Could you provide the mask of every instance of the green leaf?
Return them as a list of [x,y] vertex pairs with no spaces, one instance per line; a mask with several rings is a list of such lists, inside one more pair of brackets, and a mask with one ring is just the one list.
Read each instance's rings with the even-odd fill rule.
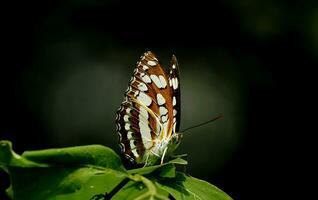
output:
[[[106,194],[106,193],[110,193],[118,184],[126,178],[127,178],[127,175],[114,170],[106,169],[93,174],[88,174],[89,178],[88,180],[82,183],[80,189],[73,193],[66,193],[64,194],[51,197],[50,200],[64,200],[75,199],[82,200],[80,199],[87,200],[91,199],[95,196],[102,196]],[[85,177],[87,172],[83,171],[83,174],[85,174]]]
[[7,173],[8,171],[8,166],[17,167],[45,167],[50,166],[47,164],[42,164],[34,162],[31,161],[22,157],[15,153],[12,149],[12,145],[10,141],[9,141],[3,140],[5,141],[0,141],[0,168],[3,168]]
[[144,175],[149,174],[160,168],[161,168],[169,164],[186,165],[187,165],[187,161],[184,160],[180,158],[176,158],[178,159],[175,159],[161,165],[157,165],[145,167],[134,169],[128,171],[129,174],[138,174],[136,173]]
[[[109,148],[98,145],[83,146],[58,149],[53,149],[25,152],[21,157],[12,150],[10,141],[0,141],[0,167],[10,174],[11,182],[11,187],[6,191],[15,199],[21,199],[25,200],[32,199],[47,199],[54,198],[61,194],[67,194],[77,192],[81,192],[90,195],[97,191],[98,185],[102,185],[102,193],[108,192],[118,184],[123,178],[128,177],[118,155]],[[99,181],[100,177],[104,177],[103,182]],[[90,189],[95,187],[95,190]],[[111,169],[116,169],[116,171]]]
[[176,169],[175,165],[171,164],[165,166],[161,168],[160,169],[159,175],[160,177],[169,178],[174,178],[176,175]]
[[106,147],[99,145],[93,145],[54,149],[31,151],[26,151],[21,156],[17,154],[12,150],[12,144],[8,141],[0,141],[0,167],[10,174],[11,181],[11,185],[7,192],[12,199],[21,200],[37,199],[64,200],[74,199],[78,200],[101,199],[113,199],[117,200],[124,199],[133,200],[151,199],[168,200],[171,196],[177,199],[200,199],[223,200],[230,200],[231,198],[222,191],[207,182],[188,176],[183,173],[177,171],[178,167],[185,168],[188,162],[180,158],[175,159],[164,164],[126,171],[123,166],[119,157],[114,151]]
[[142,176],[143,180],[140,180],[140,182],[131,181],[122,188],[112,199],[113,200],[124,200],[122,199],[129,200],[143,200],[154,199],[165,200],[169,200],[168,196],[169,194],[168,192],[156,186],[149,180],[143,177]]
[[168,162],[171,163],[181,165],[186,165],[189,163],[187,161],[179,157],[175,159],[174,159]]
[[122,164],[119,156],[111,149],[107,147],[100,145],[89,145],[85,146],[81,146],[62,148],[31,151],[25,151],[21,156],[25,158],[39,163],[44,163],[58,165],[84,165],[86,164],[119,170],[124,171],[124,168]]
[[[14,196],[14,199],[31,199],[47,199],[54,198],[58,195],[63,194],[72,194],[71,196],[78,193],[83,194],[87,194],[88,196],[92,196],[96,193],[103,193],[108,192],[118,184],[121,180],[125,178],[125,174],[119,172],[114,170],[110,171],[110,169],[100,169],[92,167],[50,167],[46,168],[11,168],[10,171],[12,183],[12,188]],[[104,174],[106,174],[107,180],[105,177],[104,182],[99,181],[98,177]],[[102,188],[96,187],[101,183]],[[93,190],[90,188],[96,188]]]
[[225,193],[224,192],[213,185],[205,181],[201,180],[188,176],[183,173],[179,172],[177,172],[176,177],[172,179],[167,179],[169,178],[163,179],[158,181],[157,184],[161,189],[165,190],[171,194],[175,199],[192,200],[202,199],[203,200],[232,200],[232,198]]
[[131,174],[138,174],[145,175],[149,174],[153,172],[159,168],[160,168],[164,165],[156,165],[152,166],[139,168],[128,170],[128,173]]
[[128,171],[129,174],[133,174],[148,175],[148,174],[157,175],[164,177],[174,177],[175,175],[175,169],[176,169],[174,165],[170,163],[164,163],[166,164],[152,166],[141,168],[139,168],[131,170]]

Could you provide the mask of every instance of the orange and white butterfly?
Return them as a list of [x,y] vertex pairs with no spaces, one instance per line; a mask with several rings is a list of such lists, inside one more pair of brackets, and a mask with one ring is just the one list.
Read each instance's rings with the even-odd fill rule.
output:
[[175,56],[173,54],[170,64],[169,75],[161,65],[157,58],[152,52],[149,51],[143,54],[138,62],[125,94],[125,98],[117,112],[116,125],[119,138],[119,142],[123,156],[131,163],[146,166],[154,165],[159,163],[163,163],[164,159],[170,156],[181,142],[182,134],[178,133],[180,125],[180,85],[178,64]]

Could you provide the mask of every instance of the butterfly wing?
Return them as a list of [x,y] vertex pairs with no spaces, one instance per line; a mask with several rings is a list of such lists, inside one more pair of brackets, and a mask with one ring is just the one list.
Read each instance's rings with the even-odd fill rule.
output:
[[174,77],[178,75],[174,73],[168,76],[156,57],[150,50],[143,55],[137,65],[132,78],[129,83],[128,88],[125,94],[125,98],[120,107],[117,113],[116,124],[122,153],[133,163],[141,163],[145,161],[144,153],[155,146],[157,142],[170,137],[172,133],[173,121],[173,95],[177,90],[173,90],[169,81],[175,81]]
[[179,132],[180,126],[181,109],[180,83],[179,68],[177,60],[175,56],[173,55],[171,60],[170,63],[169,79],[169,83],[171,90],[172,96],[173,116],[173,129],[172,133],[174,133]]

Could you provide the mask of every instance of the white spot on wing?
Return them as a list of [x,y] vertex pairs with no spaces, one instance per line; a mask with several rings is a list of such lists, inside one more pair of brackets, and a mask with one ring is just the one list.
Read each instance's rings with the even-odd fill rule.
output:
[[143,64],[140,65],[143,67],[143,70],[148,70],[149,68],[147,65]]
[[174,117],[177,113],[177,112],[174,108],[173,110],[173,115]]
[[139,95],[140,91],[136,90],[134,92],[134,96],[137,97]]
[[164,122],[165,123],[168,119],[168,115],[165,115],[161,117],[162,122]]
[[133,154],[136,158],[140,156],[139,155],[137,152],[136,145],[135,147],[134,140],[130,140],[130,147]]
[[177,97],[173,96],[173,102],[172,103],[174,107],[176,104],[176,98]]
[[124,115],[124,120],[125,122],[129,122],[129,115]]
[[157,95],[157,99],[158,105],[162,105],[166,103],[164,102],[166,102],[164,97],[159,93]]
[[148,113],[148,112],[144,107],[140,107],[139,114],[140,116],[141,114],[140,118],[142,118],[139,120],[147,120],[148,122],[148,116],[149,118]]
[[176,78],[172,78],[172,81],[173,89],[177,89],[178,87],[178,79]]
[[155,66],[157,63],[153,61],[152,62],[151,60],[146,63],[151,66]]
[[165,88],[167,84],[166,79],[161,75],[159,75],[159,77],[162,87]]
[[140,107],[139,122],[139,126],[142,139],[143,143],[145,147],[145,148],[149,148],[153,145],[148,141],[151,141],[151,131],[148,123],[148,119],[149,117],[148,112],[144,107]]
[[151,147],[151,143],[147,142],[150,141],[151,141],[151,131],[149,125],[141,122],[139,122],[140,131],[143,142],[143,143],[145,146],[145,148],[149,148]]
[[147,91],[148,89],[146,85],[146,84],[141,82],[140,84],[139,82],[138,89],[142,91]]
[[150,75],[151,80],[153,81],[158,88],[163,88],[163,87],[159,78],[157,77],[159,76],[154,75]]
[[152,99],[147,95],[143,92],[140,92],[138,97],[137,98],[137,99],[147,106],[150,106],[152,102]]
[[139,154],[138,154],[136,149],[133,149],[132,152],[136,158],[139,157]]
[[128,130],[126,131],[130,130],[130,125],[131,124],[127,123],[125,125],[125,130]]
[[133,139],[133,135],[132,137],[133,133],[132,131],[128,131],[127,134],[127,139],[129,140]]
[[165,115],[169,112],[168,111],[164,106],[160,106],[159,109],[160,115]]
[[134,140],[130,140],[130,146],[131,150],[135,149],[136,147],[134,143]]
[[151,80],[149,76],[147,75],[142,75],[141,77],[144,82],[147,83],[151,83]]
[[159,60],[155,57],[152,58],[157,61]]

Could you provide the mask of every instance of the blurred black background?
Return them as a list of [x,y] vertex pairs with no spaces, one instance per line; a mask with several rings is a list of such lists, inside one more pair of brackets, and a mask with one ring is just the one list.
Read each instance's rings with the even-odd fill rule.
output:
[[[294,102],[304,93],[299,84],[304,78],[299,73],[299,68],[303,71],[317,64],[316,56],[318,52],[318,4],[314,1],[293,2],[288,1],[257,0],[166,2],[134,1],[67,0],[69,1],[16,1],[3,6],[3,20],[2,24],[4,59],[1,70],[1,119],[0,139],[12,140],[15,152],[21,153],[25,150],[59,147],[97,143],[109,146],[117,150],[114,120],[116,110],[119,106],[136,62],[144,51],[150,50],[157,54],[165,67],[173,53],[179,60],[181,72],[182,117],[181,127],[185,128],[213,117],[221,113],[225,118],[211,124],[186,133],[178,152],[187,153],[190,164],[188,170],[191,175],[208,181],[225,191],[235,199],[268,199],[281,190],[283,179],[288,180],[289,176],[286,167],[283,163],[292,157],[297,163],[298,155],[289,151],[289,142],[294,137],[290,130],[294,128],[293,113],[296,121],[299,108]],[[9,184],[8,176],[1,170],[0,175],[1,197]]]

